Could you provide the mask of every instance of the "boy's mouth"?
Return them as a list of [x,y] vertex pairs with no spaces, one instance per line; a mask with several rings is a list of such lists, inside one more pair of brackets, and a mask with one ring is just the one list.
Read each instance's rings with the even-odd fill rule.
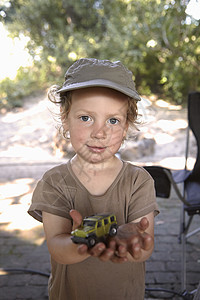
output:
[[106,147],[93,146],[87,145],[87,146],[91,152],[100,153],[105,151],[106,149]]

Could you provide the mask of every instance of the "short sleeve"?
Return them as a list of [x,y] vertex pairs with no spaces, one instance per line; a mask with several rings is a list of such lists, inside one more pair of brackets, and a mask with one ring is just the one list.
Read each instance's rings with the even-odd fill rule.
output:
[[151,176],[142,168],[138,168],[137,175],[134,181],[132,186],[132,190],[129,204],[128,215],[128,222],[134,221],[135,220],[141,217],[146,215],[151,212],[154,212],[154,216],[156,216],[159,212],[159,210],[156,201],[154,182]]
[[60,172],[51,172],[44,175],[43,179],[39,181],[33,193],[32,199],[32,203],[28,211],[30,215],[42,223],[42,211],[44,211],[56,215],[66,218],[71,219],[69,212],[74,206],[74,197],[76,193],[76,189],[74,187],[67,184],[67,176],[64,178]]

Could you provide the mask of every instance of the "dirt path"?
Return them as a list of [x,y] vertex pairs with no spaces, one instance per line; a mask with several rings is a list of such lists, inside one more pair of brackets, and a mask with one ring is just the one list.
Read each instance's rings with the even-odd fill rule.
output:
[[1,132],[0,141],[0,164],[21,163],[45,162],[55,160],[57,159],[52,153],[52,145],[51,147],[53,136],[56,131],[54,122],[48,107],[48,101],[45,95],[41,95],[36,97],[28,98],[25,103],[24,108],[16,111],[10,112],[4,115],[0,115]]

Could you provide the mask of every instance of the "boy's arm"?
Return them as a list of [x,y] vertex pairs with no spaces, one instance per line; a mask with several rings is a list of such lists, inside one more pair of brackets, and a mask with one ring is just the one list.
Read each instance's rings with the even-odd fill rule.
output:
[[71,230],[77,228],[81,223],[82,219],[80,214],[73,209],[70,213],[73,220],[73,228],[70,220],[49,213],[43,212],[43,223],[48,249],[53,259],[60,264],[71,264],[83,261],[91,255],[98,258],[103,261],[111,260],[117,263],[122,263],[128,260],[139,262],[144,261],[150,257],[154,247],[154,216],[153,212],[133,222],[119,226],[117,236],[111,239],[108,247],[106,247],[104,243],[99,243],[89,250],[86,245],[76,245],[71,240]]
[[[88,253],[80,254],[78,252],[78,246],[72,242],[70,234],[72,230],[78,227],[81,223],[82,219],[80,214],[72,218],[77,220],[73,222],[73,229],[72,224],[70,220],[65,218],[61,217],[45,212],[42,213],[43,219],[43,223],[48,249],[53,259],[57,262],[61,264],[71,264],[83,261],[90,256]],[[72,214],[75,212],[73,210]]]

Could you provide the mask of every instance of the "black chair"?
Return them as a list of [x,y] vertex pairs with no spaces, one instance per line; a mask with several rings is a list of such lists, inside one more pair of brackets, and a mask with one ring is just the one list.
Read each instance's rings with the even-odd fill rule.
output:
[[[157,166],[150,166],[144,167],[151,175],[155,181],[155,185],[156,193],[157,197],[168,198],[170,195],[171,184],[172,185],[179,199],[182,203],[180,225],[180,234],[179,239],[182,245],[181,274],[181,285],[182,291],[186,291],[186,245],[187,239],[200,231],[200,227],[199,227],[192,231],[190,231],[190,226],[192,222],[194,215],[200,215],[200,92],[191,92],[188,97],[188,127],[186,141],[185,168],[184,170],[177,171],[173,172],[169,169]],[[190,138],[191,131],[196,139],[197,151],[196,161],[192,170],[191,171],[187,169],[187,164],[188,156],[190,145]],[[182,192],[180,189],[178,183],[182,183]]]

